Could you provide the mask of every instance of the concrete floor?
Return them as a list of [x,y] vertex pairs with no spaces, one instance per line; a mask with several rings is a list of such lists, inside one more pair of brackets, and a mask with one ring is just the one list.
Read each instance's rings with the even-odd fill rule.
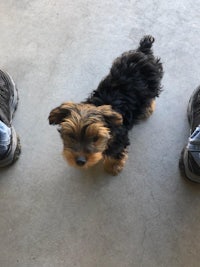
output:
[[[196,0],[159,1],[115,0],[67,0],[19,0],[0,0],[0,30],[1,34],[0,49],[0,66],[11,74],[17,83],[20,96],[20,103],[13,123],[21,137],[22,151],[20,159],[14,166],[0,171],[0,267],[7,267],[186,267],[200,267],[200,186],[184,179],[179,175],[178,162],[181,149],[187,141],[189,128],[186,117],[186,106],[191,93],[200,82],[200,19],[199,14],[200,2]],[[157,108],[152,117],[134,128],[130,135],[131,141],[128,160],[124,171],[115,178],[104,173],[101,166],[82,172],[68,166],[61,156],[62,144],[55,127],[49,126],[47,118],[50,110],[65,100],[78,101],[85,99],[91,90],[96,88],[102,77],[106,75],[113,59],[125,51],[136,47],[143,34],[152,34],[155,38],[154,51],[156,55],[161,57],[164,65],[163,93],[157,101]]]

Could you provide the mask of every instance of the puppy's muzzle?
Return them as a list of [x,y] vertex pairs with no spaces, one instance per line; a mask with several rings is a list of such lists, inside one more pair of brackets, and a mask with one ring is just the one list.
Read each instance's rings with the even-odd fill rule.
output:
[[76,164],[79,166],[84,166],[87,161],[85,157],[84,156],[80,156],[76,158]]

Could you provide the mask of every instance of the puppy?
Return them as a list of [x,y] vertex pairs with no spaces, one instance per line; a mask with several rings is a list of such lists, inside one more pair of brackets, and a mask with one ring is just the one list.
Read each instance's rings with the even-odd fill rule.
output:
[[155,108],[155,98],[158,97],[161,91],[161,80],[163,76],[163,69],[159,58],[155,58],[151,49],[154,39],[152,36],[145,36],[141,39],[138,49],[124,53],[114,61],[109,73],[100,83],[97,89],[93,91],[89,97],[84,101],[80,103],[76,103],[66,102],[55,108],[50,112],[49,119],[50,124],[59,125],[59,130],[64,146],[63,154],[68,163],[74,167],[87,168],[96,164],[101,160],[103,160],[104,167],[107,172],[113,175],[117,175],[123,168],[127,158],[127,149],[129,142],[128,131],[140,120],[149,117]]

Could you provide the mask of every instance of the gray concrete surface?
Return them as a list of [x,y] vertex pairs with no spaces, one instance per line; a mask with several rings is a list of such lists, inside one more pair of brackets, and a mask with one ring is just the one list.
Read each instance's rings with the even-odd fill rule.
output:
[[[17,83],[21,100],[13,124],[21,137],[22,149],[21,159],[13,166],[0,171],[0,267],[7,267],[195,267],[200,267],[200,186],[184,179],[179,175],[178,162],[181,149],[187,141],[189,129],[186,117],[186,107],[190,94],[200,82],[200,19],[199,14],[200,2],[196,0],[158,1],[138,0],[75,0],[19,0],[0,0],[0,66],[11,74]],[[131,143],[127,164],[123,172],[117,177],[112,177],[104,173],[100,166],[84,172],[73,169],[66,164],[61,155],[62,143],[55,128],[48,125],[47,118],[50,110],[65,100],[79,101],[85,98],[107,72],[113,59],[124,51],[135,48],[139,40],[145,34],[152,34],[156,39],[154,50],[155,54],[161,57],[164,65],[163,93],[157,101],[156,111],[150,119],[135,127],[131,133]]]

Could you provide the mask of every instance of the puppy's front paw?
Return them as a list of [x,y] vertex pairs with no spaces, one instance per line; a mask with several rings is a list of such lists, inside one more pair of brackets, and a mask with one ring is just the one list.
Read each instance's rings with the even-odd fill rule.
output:
[[116,164],[110,165],[105,164],[104,167],[105,171],[110,174],[114,176],[118,175],[122,170],[123,168],[123,166],[120,166]]
[[125,156],[121,159],[115,159],[110,157],[106,157],[104,161],[104,168],[106,172],[110,174],[115,176],[116,175],[117,175],[122,171],[126,161],[127,157],[127,155],[123,155]]

